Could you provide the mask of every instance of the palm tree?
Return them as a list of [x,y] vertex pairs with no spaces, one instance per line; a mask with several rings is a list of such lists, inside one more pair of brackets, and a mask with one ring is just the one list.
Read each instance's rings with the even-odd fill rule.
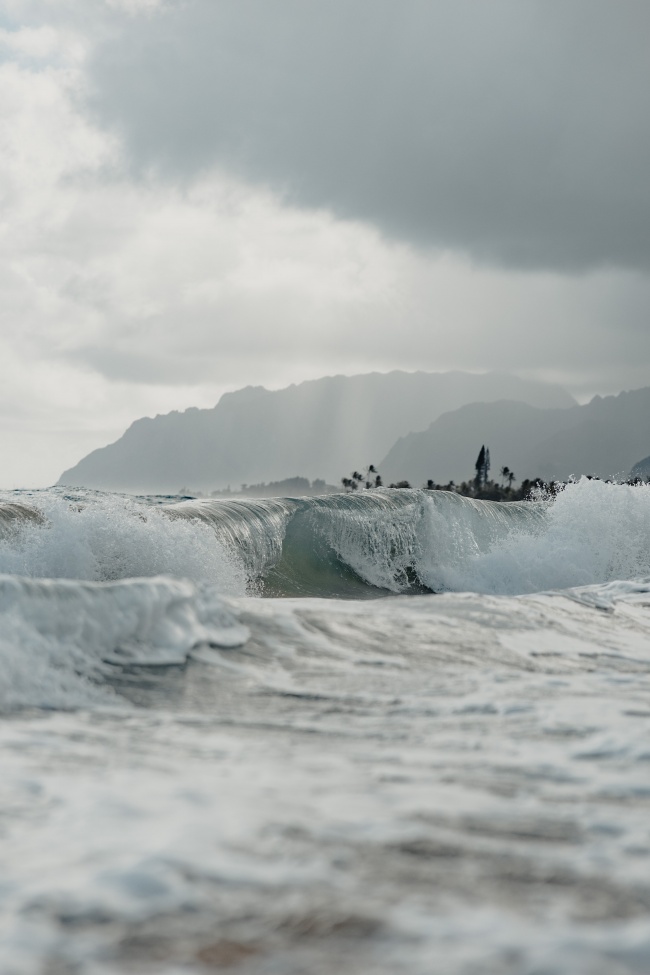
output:
[[[382,486],[382,481],[374,465],[369,465],[365,474],[355,470],[351,473],[350,477],[345,477],[340,480],[346,491],[355,491],[363,487],[369,489]],[[374,486],[373,480],[369,475],[374,474]]]
[[486,452],[484,444],[481,448],[474,466],[475,466],[476,474],[475,483],[478,490],[485,479],[485,470]]
[[[367,468],[365,475],[366,480],[365,485],[366,489],[370,489],[374,487],[378,487],[382,486],[381,476],[379,474],[374,464],[370,464]],[[374,475],[374,485],[373,483],[373,479],[370,475]]]

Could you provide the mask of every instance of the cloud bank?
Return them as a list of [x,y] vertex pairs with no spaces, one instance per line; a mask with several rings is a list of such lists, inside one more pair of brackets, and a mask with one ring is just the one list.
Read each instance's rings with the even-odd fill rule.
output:
[[648,120],[650,5],[640,0],[498,0],[482,4],[471,0],[330,0],[326,3],[280,0],[268,5],[255,0],[191,0],[162,6],[156,17],[143,18],[97,47],[91,68],[99,116],[124,134],[134,161],[141,166],[163,165],[176,174],[190,175],[215,161],[242,176],[269,185],[300,205],[330,208],[341,217],[368,221],[411,243],[463,251],[473,259],[505,266],[572,272],[602,266],[647,269],[650,261],[650,128]]

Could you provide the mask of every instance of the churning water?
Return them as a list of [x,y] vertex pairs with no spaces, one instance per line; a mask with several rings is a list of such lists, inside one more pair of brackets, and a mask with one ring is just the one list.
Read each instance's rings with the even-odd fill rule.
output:
[[0,701],[2,866],[0,870],[0,970],[3,975],[104,975],[128,972],[185,973],[231,969],[243,973],[483,973],[601,975],[650,972],[650,489],[583,480],[550,501],[507,504],[473,501],[442,492],[385,491],[307,499],[192,501],[53,491],[8,493],[0,498]]

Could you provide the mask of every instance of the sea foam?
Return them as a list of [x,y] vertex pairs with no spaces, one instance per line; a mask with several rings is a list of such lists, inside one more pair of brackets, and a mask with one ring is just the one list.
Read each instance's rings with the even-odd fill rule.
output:
[[246,574],[243,563],[235,548],[196,520],[169,519],[158,505],[144,503],[121,496],[88,491],[72,497],[55,490],[31,493],[19,502],[12,500],[3,501],[0,509],[0,573],[31,577],[104,581],[163,575],[213,584],[222,592],[235,595],[246,591]]
[[545,509],[543,519],[535,523],[525,518],[497,537],[487,538],[486,519],[476,519],[471,526],[465,517],[451,522],[441,514],[435,503],[430,503],[423,535],[427,540],[422,549],[418,572],[423,581],[436,590],[469,591],[497,594],[519,594],[607,583],[616,580],[631,580],[650,576],[650,487],[613,484],[585,478],[566,487]]

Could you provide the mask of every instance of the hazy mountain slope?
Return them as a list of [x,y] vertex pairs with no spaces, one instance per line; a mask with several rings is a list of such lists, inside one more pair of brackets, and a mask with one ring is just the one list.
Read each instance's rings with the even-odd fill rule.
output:
[[588,404],[576,411],[581,418],[579,424],[553,433],[535,448],[535,457],[540,467],[550,476],[565,478],[570,474],[592,473],[605,478],[615,476],[627,477],[635,461],[650,451],[650,386],[643,389],[622,393],[615,397],[596,397]]
[[540,409],[521,402],[500,401],[493,403],[475,403],[442,415],[424,432],[414,433],[400,439],[378,466],[386,483],[407,478],[413,485],[420,485],[430,478],[439,483],[454,480],[457,484],[474,476],[474,464],[482,443],[490,448],[493,477],[503,465],[509,466],[519,478],[522,461],[529,456],[530,441],[538,442],[577,418],[575,414],[579,407],[556,410]]
[[298,474],[312,478],[322,477],[335,483],[353,468],[375,461],[386,453],[398,437],[413,430],[422,430],[441,413],[477,400],[518,399],[540,406],[570,407],[574,401],[561,387],[527,381],[506,374],[426,373],[394,373],[328,377],[275,391],[252,386],[223,396],[215,408],[208,410],[193,409],[136,421],[115,444],[96,450],[62,475],[58,483],[124,491],[176,491],[182,485],[208,490],[231,485],[279,479]]
[[606,477],[619,474],[626,476],[635,461],[650,449],[650,387],[605,398],[596,397],[588,404],[567,409],[539,409],[520,402],[475,403],[439,417],[426,431],[400,438],[381,463],[380,469],[386,481],[406,478],[417,485],[431,478],[440,483],[452,479],[457,482],[473,478],[475,461],[482,443],[491,448],[492,476],[498,478],[498,470],[507,464],[519,478],[565,479],[571,475],[590,474]]
[[633,466],[632,470],[630,472],[630,477],[641,477],[645,479],[650,478],[650,456],[644,458]]

